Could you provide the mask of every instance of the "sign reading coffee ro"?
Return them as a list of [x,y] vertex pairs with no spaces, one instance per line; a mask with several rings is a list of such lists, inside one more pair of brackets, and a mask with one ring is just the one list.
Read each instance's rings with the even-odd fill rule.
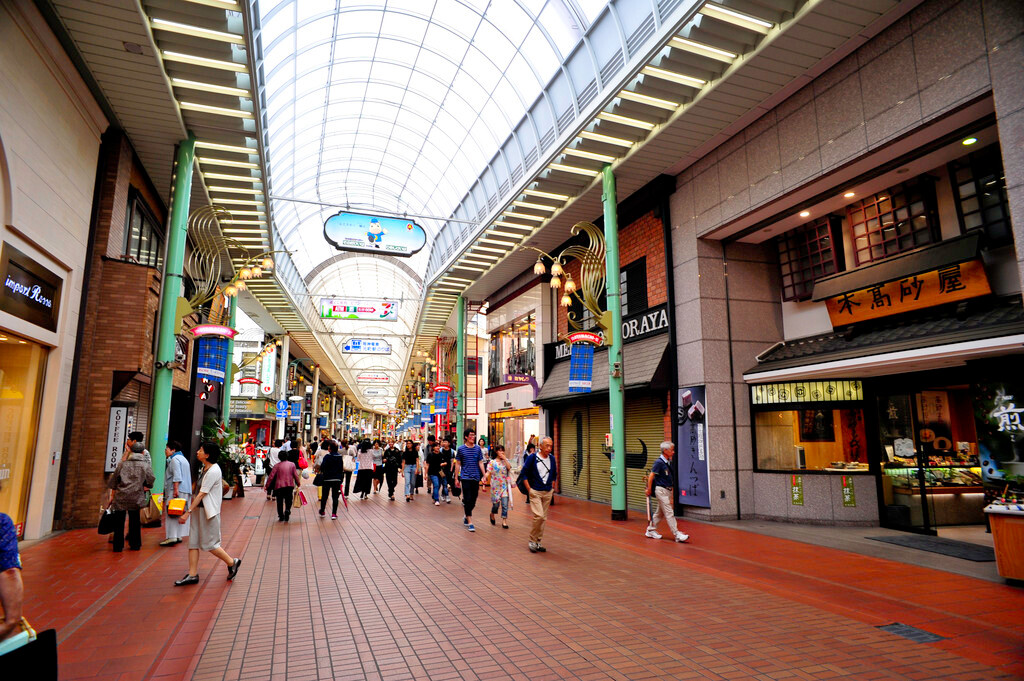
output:
[[3,285],[0,291],[0,310],[6,312],[51,331],[56,331],[61,291],[63,280],[57,275],[41,265],[9,243],[4,242],[0,254],[0,279]]

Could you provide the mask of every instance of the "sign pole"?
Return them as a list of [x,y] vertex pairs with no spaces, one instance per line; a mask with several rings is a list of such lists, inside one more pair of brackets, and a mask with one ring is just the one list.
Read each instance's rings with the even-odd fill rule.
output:
[[456,343],[457,366],[456,371],[457,375],[456,410],[456,438],[457,442],[461,440],[465,425],[466,401],[466,361],[465,357],[466,347],[465,337],[466,333],[466,306],[464,296],[459,296],[457,303],[457,320]]
[[610,461],[612,520],[627,520],[626,502],[624,396],[624,370],[622,348],[622,311],[620,303],[620,270],[615,177],[611,165],[605,165],[603,169],[603,189],[602,193],[606,258],[607,307],[611,314],[611,329],[605,329],[611,340],[608,352],[610,427],[613,448]]
[[161,291],[159,323],[152,386],[152,404],[149,445],[155,482],[153,489],[162,490],[165,467],[165,448],[167,443],[173,383],[173,367],[176,357],[177,304],[181,288],[195,149],[195,138],[191,136],[179,143],[176,158],[174,189],[167,231],[167,247]]
[[[227,354],[223,389],[222,412],[222,421],[226,428],[229,425],[230,413],[231,387],[233,383],[234,335],[228,338]],[[234,329],[237,322],[237,295],[229,297],[229,315],[228,326]]]
[[311,442],[315,439],[319,440],[319,398],[320,368],[318,364],[314,368],[313,389],[311,407],[310,432],[307,443]]
[[[287,394],[288,368],[290,352],[290,337],[286,334],[282,339],[279,368],[279,372],[278,400],[282,400],[287,399]],[[283,439],[285,434],[285,427],[287,422],[287,418],[277,420],[277,439]]]

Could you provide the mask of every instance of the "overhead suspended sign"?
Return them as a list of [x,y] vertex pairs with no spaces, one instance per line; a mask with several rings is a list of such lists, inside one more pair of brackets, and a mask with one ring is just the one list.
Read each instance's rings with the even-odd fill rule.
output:
[[384,339],[360,338],[352,338],[345,342],[342,348],[344,353],[355,354],[376,354],[387,355],[391,354],[392,350],[391,346]]
[[356,377],[357,382],[366,383],[388,383],[390,379],[389,375],[383,372],[365,372],[360,374]]
[[260,390],[263,395],[271,395],[274,391],[276,375],[277,357],[277,346],[272,344],[268,347],[262,359],[262,363],[260,376],[261,382],[261,386]]
[[341,212],[325,220],[324,231],[325,239],[339,250],[367,252],[405,257],[409,257],[424,247],[426,239],[424,229],[412,220],[345,212]]
[[345,319],[371,321],[398,321],[398,303],[381,299],[320,298],[320,316],[324,319]]
[[383,388],[365,388],[362,393],[367,396],[387,396],[390,394],[388,390]]

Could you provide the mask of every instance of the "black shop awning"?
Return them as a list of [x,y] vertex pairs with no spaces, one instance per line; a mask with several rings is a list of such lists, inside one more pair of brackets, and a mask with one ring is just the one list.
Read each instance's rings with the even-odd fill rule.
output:
[[[625,389],[646,388],[667,388],[669,384],[668,336],[664,334],[625,345],[623,349],[623,361],[625,369]],[[570,393],[568,387],[570,360],[564,360],[556,364],[551,371],[533,402],[541,405],[607,394],[609,381],[608,362],[608,353],[606,349],[599,349],[594,356],[592,383],[592,393]]]

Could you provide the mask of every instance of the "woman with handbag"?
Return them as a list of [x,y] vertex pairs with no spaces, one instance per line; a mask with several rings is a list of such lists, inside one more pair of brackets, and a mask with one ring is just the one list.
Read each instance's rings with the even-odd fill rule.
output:
[[189,538],[189,570],[185,577],[175,582],[175,586],[198,584],[198,567],[200,550],[208,551],[227,565],[227,581],[233,580],[241,564],[241,559],[231,557],[221,546],[221,509],[222,497],[221,492],[223,475],[218,464],[221,452],[218,444],[211,442],[204,442],[195,455],[203,467],[199,475],[196,486],[198,492],[194,495],[191,505],[179,519],[180,523],[191,523]]
[[347,498],[350,494],[352,476],[356,469],[356,460],[354,450],[349,444],[348,440],[342,440],[339,450],[341,452],[343,460],[343,473],[344,495]]
[[491,504],[490,521],[491,525],[496,525],[496,515],[500,505],[503,529],[508,529],[507,519],[511,501],[511,482],[512,466],[506,457],[504,447],[499,444],[490,450],[490,460],[487,465],[483,483],[486,487],[489,483],[491,494]]
[[[301,480],[297,466],[290,458],[288,453],[284,453],[277,465],[275,465],[268,477],[266,485],[268,492],[272,493],[276,500],[279,521],[289,521],[294,490]],[[294,455],[298,457],[298,451]]]
[[383,450],[379,440],[374,440],[371,452],[373,459],[374,476],[373,477],[373,493],[379,494],[384,481],[383,458]]
[[373,457],[369,440],[364,440],[359,444],[357,457],[358,465],[358,469],[354,491],[354,493],[362,495],[359,497],[364,500],[368,497],[372,490],[372,482],[374,474]]
[[141,550],[141,521],[140,510],[150,505],[146,489],[151,488],[156,480],[151,467],[143,454],[145,447],[141,442],[136,442],[132,447],[127,459],[119,463],[108,481],[109,494],[108,507],[112,512],[114,525],[113,542],[113,552],[122,552],[125,542],[124,527],[126,514],[128,521],[128,549],[136,551]]
[[327,446],[327,453],[321,460],[318,477],[323,491],[321,496],[319,515],[324,517],[329,492],[332,498],[332,519],[336,519],[344,469],[344,463],[339,451],[338,443],[330,441]]

